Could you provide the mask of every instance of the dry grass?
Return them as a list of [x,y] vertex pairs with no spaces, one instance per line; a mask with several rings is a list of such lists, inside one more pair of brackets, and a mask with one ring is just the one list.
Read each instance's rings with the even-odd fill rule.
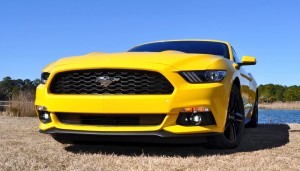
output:
[[0,120],[0,170],[103,170],[299,170],[300,166],[300,124],[280,125],[261,125],[256,129],[246,129],[245,135],[241,144],[237,149],[231,150],[209,150],[200,145],[182,146],[132,145],[128,144],[110,145],[62,145],[54,141],[50,136],[38,133],[38,120],[35,118],[22,118],[2,116]]
[[296,101],[294,102],[282,102],[266,103],[261,103],[259,104],[259,108],[264,109],[287,109],[291,110],[300,109],[300,101]]
[[18,93],[13,95],[12,99],[10,102],[10,106],[6,108],[6,110],[5,114],[11,116],[25,117],[29,117],[36,116],[34,106],[34,93],[33,93],[30,91],[22,91]]

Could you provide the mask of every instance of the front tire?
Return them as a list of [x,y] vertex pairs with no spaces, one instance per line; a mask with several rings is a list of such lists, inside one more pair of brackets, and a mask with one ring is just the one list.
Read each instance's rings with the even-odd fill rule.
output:
[[222,149],[228,149],[235,148],[240,142],[242,138],[244,131],[244,118],[245,120],[243,102],[239,89],[234,85],[233,85],[231,90],[229,103],[227,113],[227,117],[223,135],[208,137],[208,143],[209,147],[214,147]]

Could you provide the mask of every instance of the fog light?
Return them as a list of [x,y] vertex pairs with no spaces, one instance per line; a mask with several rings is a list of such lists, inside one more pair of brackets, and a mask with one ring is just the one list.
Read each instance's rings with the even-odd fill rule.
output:
[[38,113],[39,118],[42,123],[50,123],[52,121],[50,115],[50,113],[45,106],[38,106],[37,104],[36,109]]
[[42,112],[44,113],[39,114],[39,119],[42,121],[40,122],[46,123],[50,123],[51,122],[50,113],[46,112]]
[[48,113],[43,113],[42,116],[45,120],[48,120],[50,118],[50,114]]
[[206,107],[200,106],[198,107],[187,107],[182,109],[179,113],[179,115],[177,119],[176,124],[180,125],[189,126],[200,126],[211,125],[215,125],[215,120],[210,109]]
[[190,115],[190,120],[193,125],[200,125],[202,121],[202,117],[200,113],[194,113]]

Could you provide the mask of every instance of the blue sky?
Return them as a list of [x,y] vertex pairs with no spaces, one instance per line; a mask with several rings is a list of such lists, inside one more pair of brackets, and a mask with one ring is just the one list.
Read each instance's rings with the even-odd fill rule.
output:
[[0,80],[7,75],[15,79],[19,78],[23,79],[27,78],[32,79],[39,78],[41,70],[49,63],[63,57],[86,54],[93,51],[110,52],[117,52],[124,51],[133,46],[150,41],[170,39],[185,39],[190,38],[226,40],[232,43],[239,55],[251,55],[256,57],[258,62],[256,66],[250,66],[245,69],[252,72],[259,84],[265,84],[270,83],[286,85],[300,85],[300,1],[294,0],[277,1],[267,0],[256,0],[250,1],[230,0],[226,1],[216,0],[205,1],[193,0],[180,1],[176,0],[145,0],[141,1],[135,0],[110,0],[105,2],[98,0],[25,0],[1,0],[0,5]]

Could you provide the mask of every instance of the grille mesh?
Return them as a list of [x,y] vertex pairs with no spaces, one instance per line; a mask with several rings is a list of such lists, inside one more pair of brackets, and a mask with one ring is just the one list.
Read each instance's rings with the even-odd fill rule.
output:
[[[74,71],[64,72],[56,74],[53,80],[50,85],[50,89],[51,93],[58,94],[170,94],[173,92],[174,88],[168,80],[163,76],[159,73],[150,71],[134,70],[84,70],[82,71]],[[114,81],[106,86],[100,85],[102,84],[99,80],[100,76],[101,78],[105,77]]]
[[57,116],[60,122],[68,124],[92,125],[160,125],[164,119],[166,115],[164,114],[130,114],[132,115],[126,114],[82,114],[62,113],[56,113]]

